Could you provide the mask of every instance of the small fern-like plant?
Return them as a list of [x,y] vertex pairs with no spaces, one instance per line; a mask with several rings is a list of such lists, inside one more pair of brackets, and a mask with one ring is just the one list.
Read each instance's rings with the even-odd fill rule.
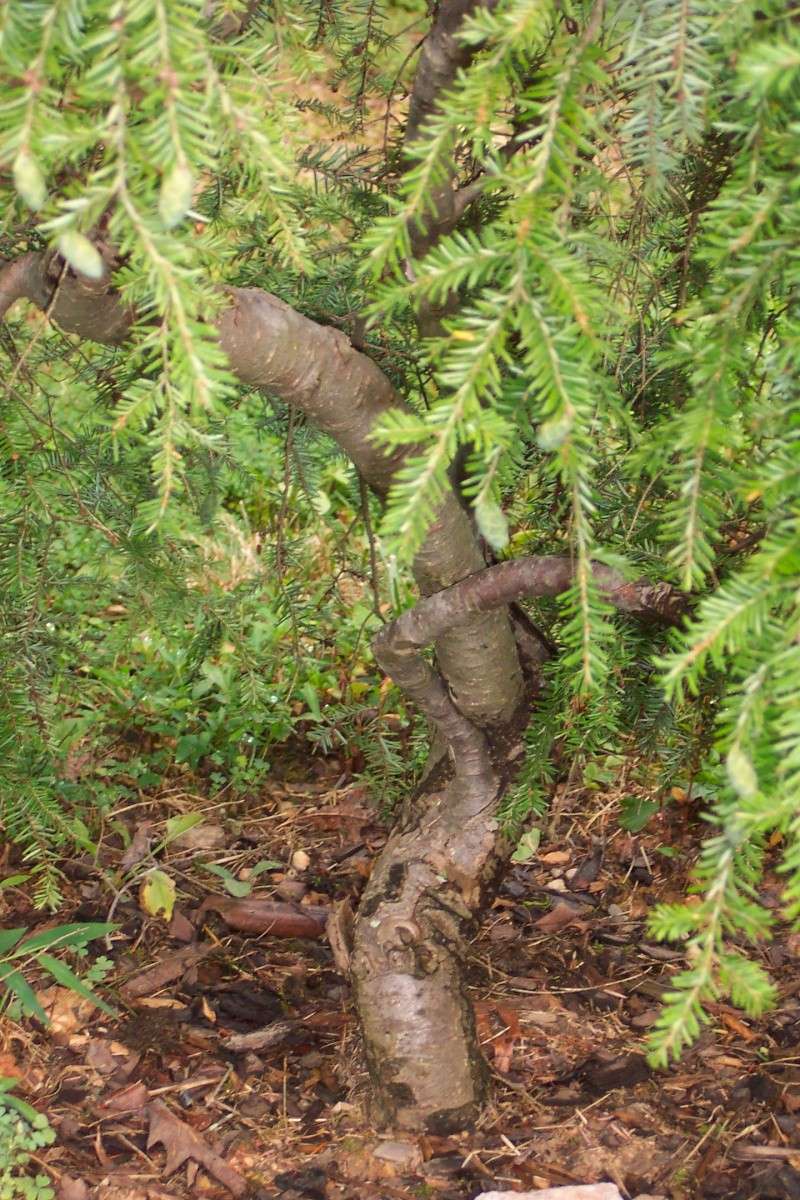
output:
[[55,1193],[48,1176],[41,1172],[31,1173],[31,1161],[38,1151],[54,1143],[56,1134],[46,1117],[20,1098],[12,1094],[12,1090],[19,1082],[18,1078],[2,1076],[0,1080],[0,1200],[53,1200]]
[[[26,974],[33,967],[38,967],[51,977],[55,983],[72,991],[86,999],[111,1016],[115,1010],[100,997],[87,980],[77,975],[66,963],[51,952],[57,948],[81,952],[90,941],[111,933],[116,926],[100,923],[74,923],[59,926],[26,936],[26,928],[0,929],[0,1006],[5,1006],[25,1016],[32,1016],[47,1024],[48,1018]],[[95,971],[91,979],[98,978]]]

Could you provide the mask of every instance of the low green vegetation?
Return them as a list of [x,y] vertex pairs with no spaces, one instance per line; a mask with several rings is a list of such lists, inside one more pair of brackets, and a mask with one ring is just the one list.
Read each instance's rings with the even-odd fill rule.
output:
[[[527,606],[557,649],[528,735],[530,755],[506,811],[519,822],[541,807],[558,772],[579,763],[589,793],[607,784],[622,759],[635,755],[656,805],[675,787],[702,795],[710,828],[696,870],[697,903],[660,908],[650,930],[688,950],[650,1045],[654,1061],[664,1065],[697,1036],[706,1004],[724,994],[753,1015],[770,1005],[775,988],[748,949],[800,912],[800,456],[798,389],[800,26],[785,4],[619,0],[606,4],[508,0],[466,18],[459,44],[475,48],[410,147],[400,140],[424,7],[352,3],[262,5],[228,36],[201,2],[108,4],[103,0],[9,0],[0,19],[0,76],[10,93],[0,119],[4,259],[54,246],[63,272],[102,277],[101,245],[115,247],[115,283],[144,316],[125,349],[79,340],[17,305],[2,328],[0,527],[0,816],[38,903],[56,906],[62,857],[95,846],[98,815],[182,772],[240,794],[261,786],[275,752],[289,744],[356,757],[378,800],[389,804],[417,767],[421,730],[373,665],[369,642],[383,620],[411,604],[410,568],[461,457],[461,492],[494,555],[569,553],[576,580],[564,597]],[[268,289],[316,321],[351,334],[403,394],[373,436],[406,455],[384,508],[367,495],[353,466],[295,410],[234,380],[213,332],[225,284]],[[635,627],[611,612],[591,574],[593,561],[685,589],[690,614],[679,630]],[[476,186],[465,217],[417,254],[414,234],[429,223],[438,191]],[[775,861],[785,888],[777,915],[758,899],[765,864]],[[418,337],[417,315],[442,310],[437,336]],[[623,825],[638,833],[655,808],[624,808]]]

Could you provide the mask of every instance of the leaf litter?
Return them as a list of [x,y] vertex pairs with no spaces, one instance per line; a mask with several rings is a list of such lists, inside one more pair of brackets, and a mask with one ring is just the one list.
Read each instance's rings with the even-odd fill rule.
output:
[[[675,804],[634,834],[618,829],[611,794],[602,797],[603,831],[598,829],[597,800],[576,788],[561,794],[546,837],[511,870],[473,946],[467,970],[482,1048],[495,1082],[494,1102],[472,1131],[449,1137],[426,1136],[402,1141],[376,1134],[365,1117],[367,1089],[345,971],[350,918],[386,832],[361,787],[323,779],[304,785],[272,779],[269,792],[242,803],[195,805],[202,820],[175,819],[175,796],[152,800],[127,845],[104,847],[104,862],[131,872],[135,885],[116,896],[111,954],[116,968],[100,993],[121,1006],[114,1017],[64,988],[38,989],[54,1021],[46,1029],[32,1020],[0,1026],[2,1072],[20,1077],[19,1094],[51,1120],[59,1138],[40,1155],[63,1200],[161,1200],[165,1197],[227,1197],[342,1200],[426,1196],[463,1200],[494,1191],[522,1193],[609,1183],[627,1200],[644,1195],[686,1200],[800,1200],[800,958],[797,935],[786,932],[762,951],[781,988],[778,1008],[757,1022],[722,1002],[711,1006],[712,1022],[682,1062],[661,1073],[646,1065],[644,1040],[673,971],[685,965],[679,947],[654,946],[644,932],[647,913],[656,902],[681,899],[698,833]],[[86,862],[58,920],[103,922],[108,914],[107,893],[86,888],[92,865]],[[141,906],[136,888],[155,869],[174,884],[176,904],[170,925]],[[30,910],[14,912],[11,889],[3,897],[2,926],[34,925]],[[227,876],[253,887],[240,897],[222,894]],[[678,852],[661,856],[662,843]]]

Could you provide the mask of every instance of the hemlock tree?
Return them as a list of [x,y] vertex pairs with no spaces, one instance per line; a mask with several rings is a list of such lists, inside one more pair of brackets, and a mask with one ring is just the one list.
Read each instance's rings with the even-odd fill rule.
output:
[[[3,247],[5,497],[19,559],[37,515],[26,478],[26,456],[52,445],[14,415],[69,403],[70,389],[95,388],[120,465],[145,445],[152,465],[150,493],[138,504],[136,535],[156,544],[172,513],[191,504],[189,472],[197,456],[224,452],[221,432],[242,388],[261,389],[332,436],[385,507],[380,534],[385,552],[410,565],[423,599],[380,631],[375,655],[431,724],[431,757],[371,875],[355,924],[350,968],[380,1123],[441,1131],[471,1122],[488,1088],[462,977],[464,940],[512,848],[500,814],[529,800],[549,761],[551,742],[629,745],[631,672],[647,677],[658,646],[662,713],[690,712],[698,692],[715,730],[702,766],[715,829],[699,860],[697,903],[661,909],[651,925],[656,937],[687,939],[688,970],[678,975],[651,1043],[655,1062],[665,1063],[697,1035],[705,1002],[725,993],[753,1014],[770,1003],[772,986],[742,944],[768,934],[770,919],[755,893],[767,843],[782,846],[788,916],[800,913],[800,734],[798,292],[800,281],[800,29],[785,4],[678,0],[442,0],[429,11],[370,0],[270,4],[168,0],[8,0],[1,11]],[[55,453],[52,468],[66,479],[63,508],[110,528],[84,486],[68,484],[74,464]],[[525,517],[528,532],[509,541],[509,524]],[[304,88],[309,77],[331,85],[321,96]],[[519,601],[545,599],[532,620]]]

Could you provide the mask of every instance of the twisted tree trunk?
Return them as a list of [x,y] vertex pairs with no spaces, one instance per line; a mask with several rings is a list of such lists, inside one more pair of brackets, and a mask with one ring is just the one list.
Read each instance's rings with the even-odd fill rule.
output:
[[[506,850],[499,835],[497,813],[522,752],[518,733],[527,719],[533,680],[524,681],[519,652],[534,669],[547,653],[534,631],[513,632],[507,605],[527,594],[555,594],[569,586],[572,566],[567,559],[519,560],[488,569],[472,525],[454,493],[447,494],[413,566],[423,601],[380,634],[377,658],[432,722],[442,754],[407,804],[370,878],[356,921],[351,973],[373,1086],[376,1120],[403,1129],[453,1130],[472,1122],[486,1098],[487,1080],[463,979],[465,940],[498,875]],[[370,439],[376,420],[402,402],[381,370],[339,331],[316,324],[261,289],[233,289],[216,326],[231,369],[243,384],[263,388],[302,412],[337,441],[375,492],[384,497],[404,454],[387,454]],[[0,319],[20,297],[34,302],[64,331],[105,344],[124,345],[136,318],[114,290],[110,273],[98,283],[76,275],[55,255],[34,253],[0,265]],[[460,20],[477,5],[476,0],[443,0],[422,52],[409,112],[407,142],[412,141],[469,54],[454,38]],[[598,582],[619,608],[672,618],[676,610],[669,590],[624,585],[614,573],[598,566]],[[433,198],[429,223],[413,235],[414,253],[421,256],[457,220],[476,190],[459,193],[448,179]],[[423,334],[438,333],[440,313],[428,312],[419,317]],[[429,666],[420,649],[434,643],[437,669]]]
[[[454,1128],[474,1116],[486,1096],[471,1014],[461,983],[462,931],[480,904],[483,878],[492,873],[495,854],[495,809],[501,795],[500,774],[484,770],[487,749],[482,730],[506,731],[524,706],[522,670],[506,610],[477,611],[435,638],[441,706],[427,709],[450,748],[452,731],[447,715],[463,730],[458,778],[445,782],[453,767],[441,762],[420,795],[409,801],[399,827],[376,865],[357,926],[352,978],[375,1090],[376,1114],[381,1123],[412,1128]],[[233,372],[244,384],[261,387],[301,410],[344,449],[372,488],[383,496],[403,456],[383,453],[369,438],[376,419],[402,402],[380,369],[339,332],[310,321],[273,296],[255,289],[230,289],[231,303],[218,320],[219,337]],[[64,271],[60,258],[32,253],[0,267],[0,319],[17,298],[33,300],[63,331],[106,344],[123,345],[135,318],[114,291],[109,277],[101,284]],[[448,494],[413,565],[421,594],[430,595],[484,569],[485,563],[470,521],[454,495]],[[440,876],[460,877],[459,898],[443,893]],[[465,786],[474,761],[474,781]]]

